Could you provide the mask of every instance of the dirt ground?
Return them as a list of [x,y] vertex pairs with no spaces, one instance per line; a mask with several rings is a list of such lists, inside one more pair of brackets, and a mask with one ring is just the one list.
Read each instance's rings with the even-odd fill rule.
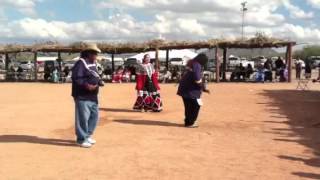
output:
[[84,149],[74,145],[74,106],[70,93],[70,84],[56,85],[52,84],[0,83],[0,179],[8,180],[23,179],[88,179],[92,180],[129,179],[207,180],[220,179],[262,179],[271,180],[320,179],[320,84],[311,85],[311,91],[295,91],[296,84],[238,84],[234,83],[226,84],[213,84],[209,86],[213,94],[203,96],[205,104],[201,111],[200,118],[200,129],[187,129],[182,127],[183,121],[183,107],[181,99],[175,95],[177,87],[172,84],[162,86],[162,95],[164,103],[164,112],[156,114],[132,112],[131,108],[135,99],[134,84],[109,84],[100,91],[100,121],[95,136],[98,143],[91,149]]

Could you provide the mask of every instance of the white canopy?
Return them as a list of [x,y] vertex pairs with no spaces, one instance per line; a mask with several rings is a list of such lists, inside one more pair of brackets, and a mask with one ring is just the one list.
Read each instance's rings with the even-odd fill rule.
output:
[[37,61],[40,62],[51,61],[55,61],[59,58],[57,57],[37,57]]

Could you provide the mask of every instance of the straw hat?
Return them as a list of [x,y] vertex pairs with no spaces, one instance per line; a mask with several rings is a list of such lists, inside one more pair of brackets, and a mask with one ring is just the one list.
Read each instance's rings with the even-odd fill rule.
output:
[[93,43],[84,43],[82,49],[82,51],[94,51],[98,53],[101,53],[101,51],[98,47],[97,44]]

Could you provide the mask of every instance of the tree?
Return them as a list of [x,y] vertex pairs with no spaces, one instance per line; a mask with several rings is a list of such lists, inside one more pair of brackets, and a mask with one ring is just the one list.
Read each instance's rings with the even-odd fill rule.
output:
[[294,58],[300,58],[304,60],[306,60],[311,56],[320,56],[320,46],[318,45],[314,45],[312,46],[308,46],[304,47],[302,50],[295,51],[294,56]]

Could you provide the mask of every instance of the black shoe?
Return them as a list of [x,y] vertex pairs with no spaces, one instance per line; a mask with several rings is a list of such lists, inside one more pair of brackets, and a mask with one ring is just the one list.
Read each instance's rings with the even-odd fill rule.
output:
[[162,110],[153,110],[153,112],[157,113],[162,112]]

